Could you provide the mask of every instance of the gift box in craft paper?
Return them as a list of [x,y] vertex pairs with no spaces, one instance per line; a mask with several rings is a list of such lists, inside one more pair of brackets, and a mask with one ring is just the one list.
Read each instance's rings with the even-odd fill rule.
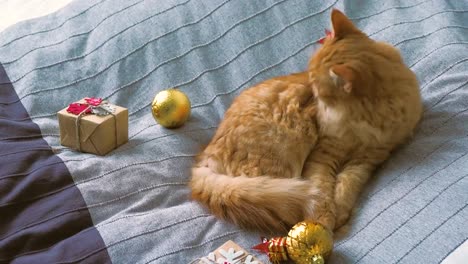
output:
[[119,106],[110,104],[98,98],[86,98],[72,104],[58,112],[58,117],[60,132],[60,141],[62,145],[82,152],[93,153],[99,155],[104,155],[128,141],[128,109]]

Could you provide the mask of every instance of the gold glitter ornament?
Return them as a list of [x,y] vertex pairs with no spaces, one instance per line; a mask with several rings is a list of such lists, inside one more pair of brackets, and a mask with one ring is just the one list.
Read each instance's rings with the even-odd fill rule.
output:
[[276,237],[268,239],[264,238],[262,239],[262,243],[255,246],[252,248],[267,254],[270,260],[274,264],[278,264],[290,260],[297,264],[325,264],[325,258],[331,253],[333,246],[333,238],[331,232],[320,224],[308,221],[304,221],[298,223],[291,229],[286,237]]
[[325,258],[329,255],[333,247],[333,240],[332,233],[320,224],[308,221],[304,221],[298,223],[290,230],[286,239],[287,250],[289,258],[298,264],[322,264],[325,262]]
[[189,99],[184,93],[179,90],[171,88],[171,89],[163,90],[156,95],[152,103],[152,113],[155,120],[161,125],[167,128],[176,128],[182,126],[190,116],[191,108],[191,104]]

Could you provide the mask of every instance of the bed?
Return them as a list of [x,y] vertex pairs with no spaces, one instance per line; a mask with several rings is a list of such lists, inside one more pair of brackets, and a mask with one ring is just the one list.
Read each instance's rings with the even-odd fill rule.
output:
[[[418,76],[424,101],[424,116],[413,139],[395,152],[378,171],[364,191],[348,226],[337,234],[334,251],[327,263],[468,263],[468,27],[468,2],[455,0],[346,1],[270,0],[260,1],[238,0],[114,0],[44,1],[0,0],[0,109],[0,263],[188,263],[209,253],[230,239],[267,264],[267,257],[249,249],[258,243],[263,234],[245,231],[213,217],[205,208],[190,200],[187,185],[190,167],[196,154],[209,140],[234,97],[247,87],[268,78],[303,70],[329,23],[330,8],[342,9],[365,32],[373,38],[394,44],[400,49],[406,62]],[[72,102],[91,96],[103,98],[129,110],[129,141],[105,156],[81,153],[60,145],[57,112]],[[161,127],[153,120],[149,105],[156,92],[176,86],[190,97],[193,115],[182,128],[171,130]]]

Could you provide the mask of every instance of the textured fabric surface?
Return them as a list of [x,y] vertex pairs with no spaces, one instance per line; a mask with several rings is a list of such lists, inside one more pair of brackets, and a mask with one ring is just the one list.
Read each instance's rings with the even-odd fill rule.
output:
[[[468,92],[467,87],[468,55],[468,1],[404,0],[399,1],[219,0],[199,1],[195,0],[79,0],[51,15],[19,24],[0,33],[0,59],[19,99],[1,96],[0,107],[16,104],[23,105],[34,123],[38,125],[44,138],[66,165],[85,201],[94,224],[106,245],[95,245],[96,255],[106,250],[114,263],[186,263],[211,251],[230,239],[247,249],[256,244],[262,234],[246,232],[213,217],[204,208],[188,199],[189,191],[186,185],[194,156],[209,140],[234,97],[247,87],[267,78],[303,70],[329,22],[331,7],[340,8],[365,32],[373,38],[394,44],[400,49],[406,62],[416,73],[420,81],[425,108],[423,119],[413,140],[399,150],[381,167],[365,190],[350,224],[349,231],[338,239],[329,263],[439,263],[468,238],[466,223],[468,216]],[[129,142],[104,157],[76,152],[60,146],[56,112],[68,104],[87,96],[101,97],[129,109]],[[169,87],[178,87],[189,96],[192,102],[192,118],[181,129],[166,130],[155,123],[148,106],[156,92]],[[45,219],[36,225],[47,225],[49,220]],[[25,116],[16,120],[26,122],[30,118]]]
[[[42,137],[39,127],[28,118],[28,113],[20,102],[11,104],[2,104],[0,108],[0,245],[0,263],[56,263],[60,261],[78,261],[83,259],[82,263],[107,263],[111,262],[106,250],[94,253],[96,247],[104,247],[103,239],[94,226],[86,204],[79,190],[75,185],[69,171],[61,159],[54,154],[51,148]],[[17,100],[17,95],[3,68],[0,63],[0,99],[5,100]],[[83,260],[86,255],[91,256]]]

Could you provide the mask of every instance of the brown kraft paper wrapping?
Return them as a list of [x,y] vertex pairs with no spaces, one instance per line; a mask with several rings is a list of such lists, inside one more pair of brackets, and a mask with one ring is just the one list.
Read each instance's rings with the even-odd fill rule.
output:
[[[93,153],[99,155],[105,155],[114,149],[128,141],[128,110],[122,107],[110,104],[109,105],[115,107],[115,112],[104,116],[100,116],[93,114],[82,115],[79,121],[80,144],[81,152]],[[68,112],[67,111],[67,107],[58,112],[58,117],[60,132],[60,139],[61,145],[74,149],[79,149],[77,142],[76,123],[79,116]],[[80,103],[84,102],[82,99]]]

